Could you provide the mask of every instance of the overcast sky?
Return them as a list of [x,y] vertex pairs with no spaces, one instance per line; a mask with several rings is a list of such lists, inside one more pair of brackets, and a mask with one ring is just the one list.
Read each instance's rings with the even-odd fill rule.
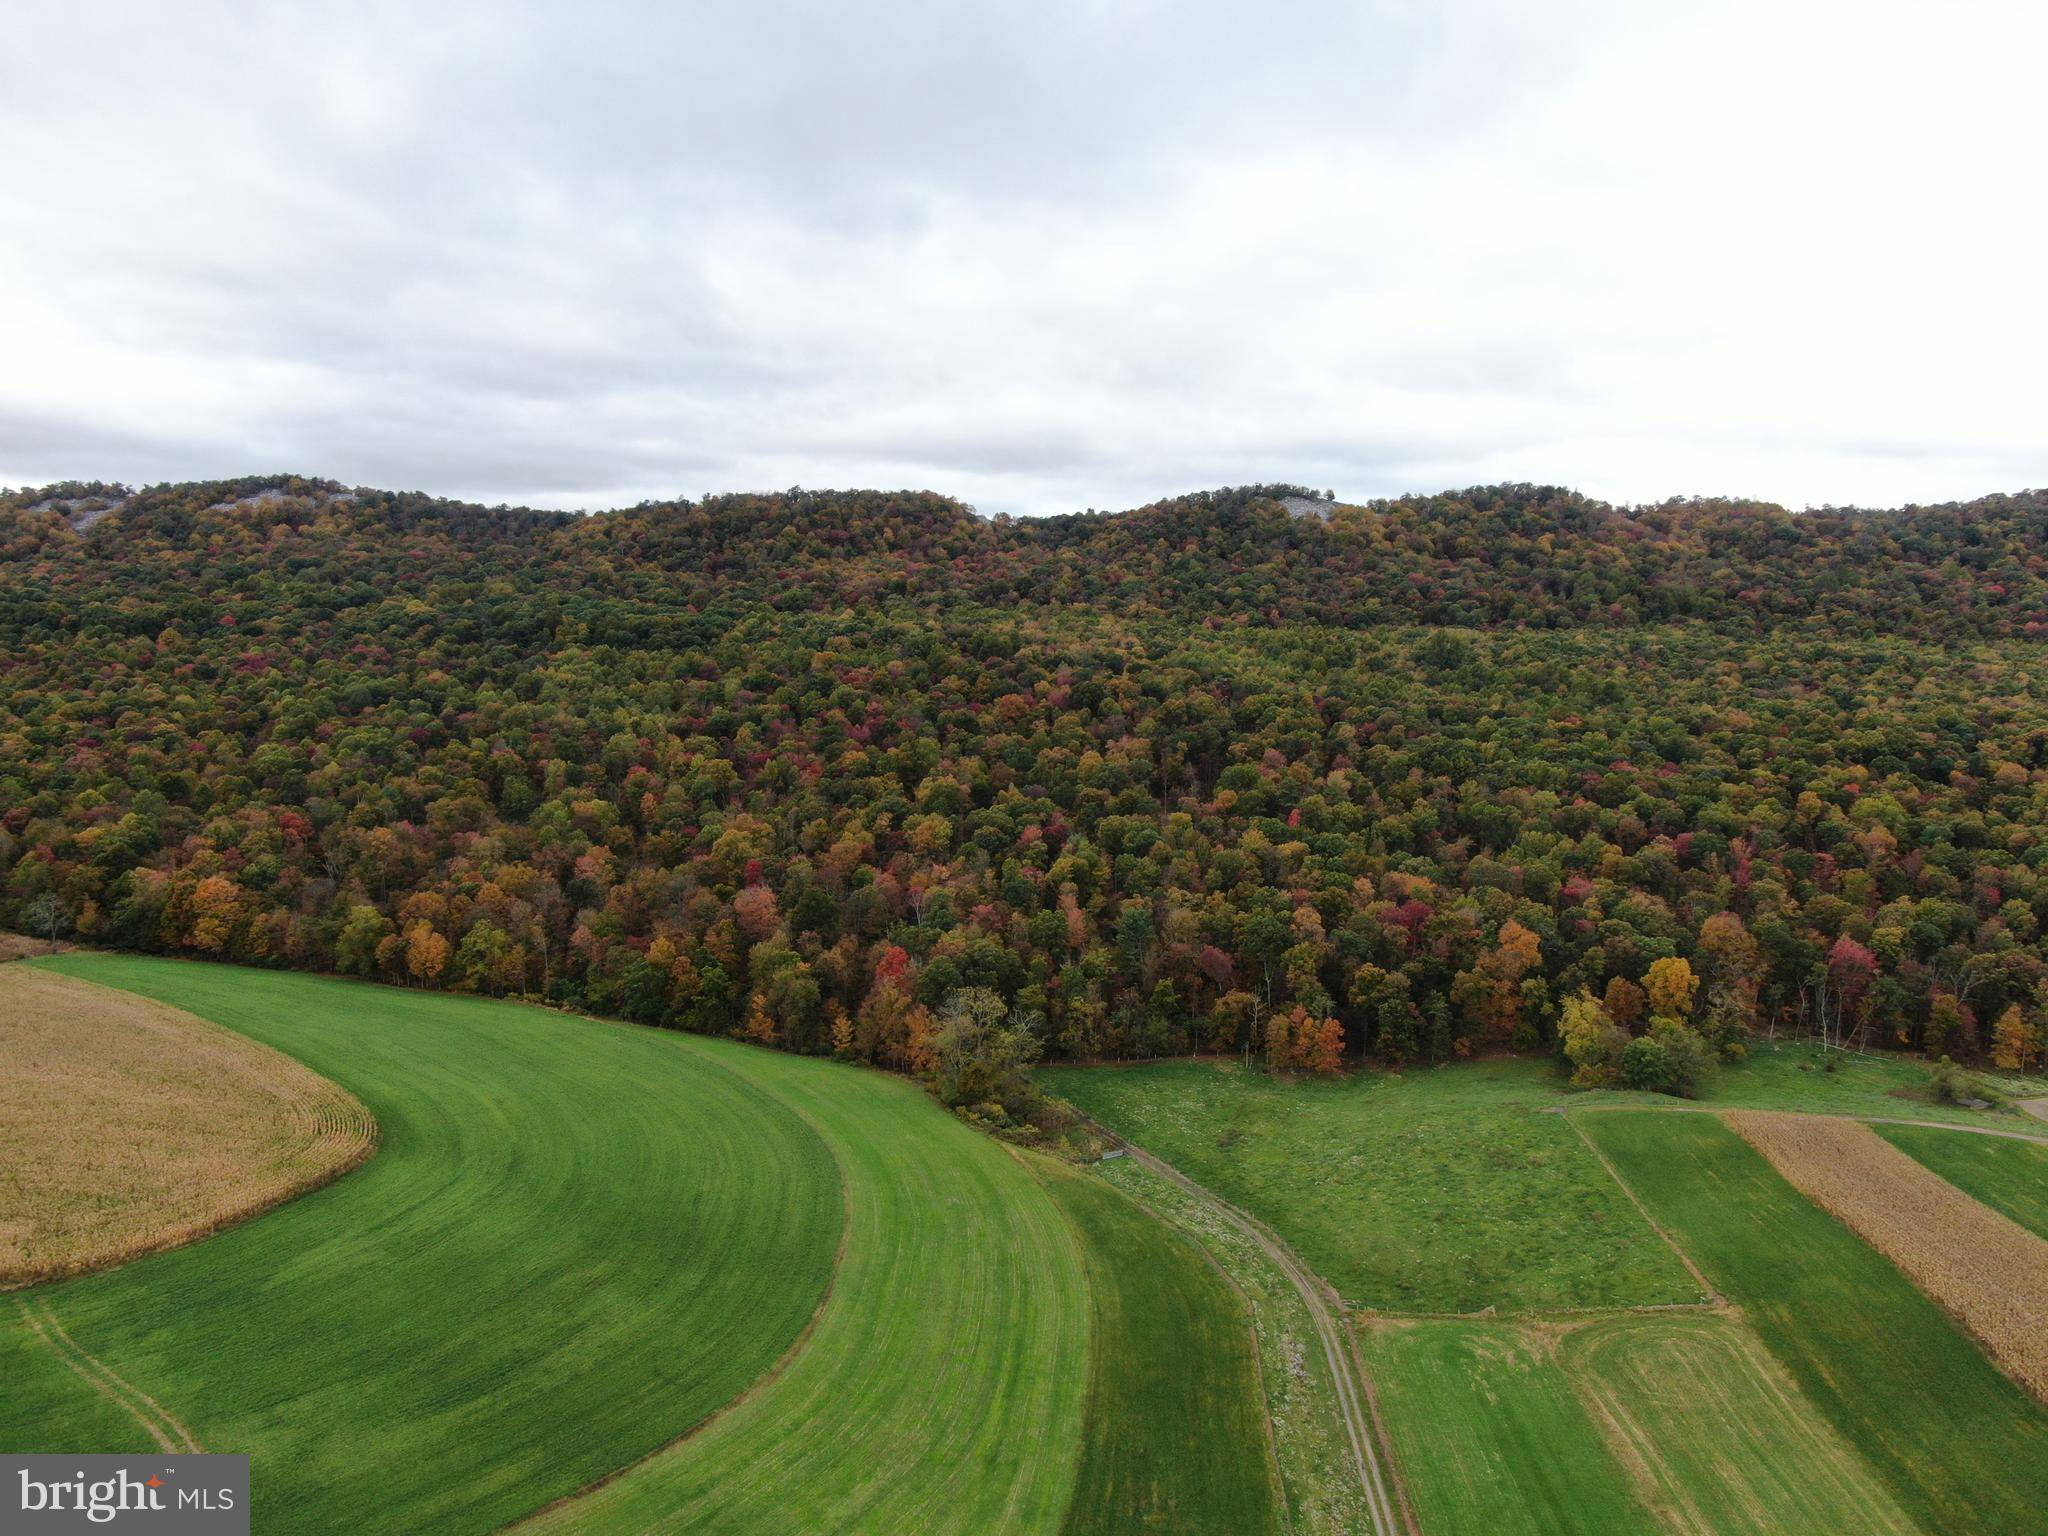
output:
[[786,485],[932,487],[1013,514],[1123,506],[1214,484],[1290,479],[1356,497],[1533,478],[1631,502],[1697,492],[1883,506],[2048,484],[2048,129],[2040,98],[2048,9],[2037,0],[1728,4],[1039,0],[319,5],[28,0],[11,6],[0,56],[0,485],[83,477],[144,482],[285,470],[484,500],[575,507]]

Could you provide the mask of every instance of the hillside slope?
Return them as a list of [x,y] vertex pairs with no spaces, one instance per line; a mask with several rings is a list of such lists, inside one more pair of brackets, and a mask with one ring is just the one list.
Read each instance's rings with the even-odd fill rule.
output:
[[655,505],[578,518],[277,478],[143,490],[67,485],[0,499],[0,920],[38,934],[518,996],[901,1067],[954,991],[987,986],[1026,1011],[1049,1055],[1110,1056],[1266,1046],[1269,1009],[1303,1039],[1334,1017],[1351,1052],[1424,1059],[1549,1039],[1563,1001],[1585,988],[1638,1028],[1651,964],[1681,957],[1700,984],[1686,1006],[1711,1036],[1776,1025],[1971,1057],[2014,1010],[2005,1055],[2037,1061],[2048,979],[2042,912],[2048,790],[2048,493],[1899,511],[1802,513],[1721,501],[1620,509],[1547,487],[1505,486],[1295,515],[1272,486],[1185,497],[1123,514],[993,522],[929,493],[807,492]]

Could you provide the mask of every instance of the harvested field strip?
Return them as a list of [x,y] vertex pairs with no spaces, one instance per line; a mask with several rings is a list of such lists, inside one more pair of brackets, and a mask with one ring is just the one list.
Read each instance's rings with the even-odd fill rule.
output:
[[2042,1238],[2048,1238],[2048,1144],[1958,1135],[1932,1128],[1887,1126],[1878,1129],[1883,1138],[1967,1193]]
[[1203,1245],[1231,1277],[1246,1300],[1256,1335],[1266,1410],[1284,1488],[1287,1516],[1298,1536],[1329,1536],[1373,1530],[1372,1517],[1357,1470],[1343,1407],[1313,1317],[1291,1278],[1242,1227],[1227,1218],[1216,1206],[1132,1156],[1101,1163],[1100,1176],[1178,1225]]
[[1984,1205],[1883,1139],[1869,1127],[1849,1120],[1757,1112],[1733,1112],[1726,1118],[1798,1189],[1882,1253],[1976,1337],[2004,1370],[2038,1397],[2048,1399],[2048,1242]]
[[375,1149],[376,1122],[356,1097],[287,1056],[183,1011],[72,977],[17,964],[0,996],[0,1290],[104,1268],[203,1237],[331,1181],[365,1161]]
[[2006,1536],[2042,1529],[2048,1504],[2048,1412],[2000,1371],[1950,1319],[1885,1259],[1794,1189],[1758,1152],[1715,1116],[1608,1110],[1583,1117],[1582,1126],[1787,1371],[1809,1401],[1887,1486],[1902,1510],[1925,1531],[1946,1536]]
[[1434,1536],[1659,1536],[1660,1528],[1578,1396],[1547,1339],[1513,1322],[1359,1319],[1355,1330],[1383,1402],[1399,1465],[1425,1531]]
[[1088,1274],[1092,1316],[1087,1403],[1074,1499],[1063,1528],[1067,1536],[1121,1536],[1132,1531],[1224,1532],[1253,1536],[1287,1529],[1265,1418],[1258,1354],[1244,1301],[1220,1268],[1190,1236],[1157,1218],[1093,1173],[1025,1154],[1081,1239]]
[[[261,1040],[348,1087],[378,1118],[381,1151],[354,1174],[203,1241],[33,1292],[80,1348],[217,1448],[252,1454],[255,1529],[267,1533],[486,1532],[673,1440],[744,1392],[785,1353],[818,1311],[848,1219],[833,1153],[798,1113],[721,1063],[746,1051],[706,1052],[673,1035],[501,1003],[305,976],[139,958],[75,954],[27,963],[134,989]],[[110,1404],[81,1378],[61,1369],[0,1390],[0,1450],[105,1449]]]
[[712,1040],[686,1043],[796,1108],[817,1129],[844,1170],[851,1214],[844,1261],[811,1338],[786,1369],[696,1433],[609,1483],[519,1526],[531,1532],[915,1533],[1057,1532],[1070,1507],[1080,1455],[1090,1329],[1089,1294],[1078,1238],[1052,1199],[1015,1155],[939,1110],[914,1085],[874,1072]]
[[1579,1327],[1563,1335],[1558,1351],[1566,1371],[1646,1503],[1677,1536],[1913,1536],[1917,1528],[1854,1450],[1809,1405],[1785,1371],[1731,1314],[1631,1318]]

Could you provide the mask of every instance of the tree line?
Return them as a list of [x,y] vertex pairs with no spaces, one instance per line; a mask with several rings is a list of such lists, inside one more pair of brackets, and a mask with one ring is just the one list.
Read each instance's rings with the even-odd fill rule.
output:
[[[933,1073],[943,1037],[995,1043],[999,1060],[1253,1051],[1288,1071],[1554,1046],[1589,1080],[1675,1087],[1759,1030],[2032,1065],[2040,1059],[2048,977],[2041,917],[2048,845],[2047,496],[1886,513],[1806,513],[1706,501],[1628,510],[1522,485],[1288,516],[1275,486],[1211,493],[1116,516],[988,521],[939,496],[792,492],[570,517],[278,479],[148,489],[66,486],[0,496],[0,916],[37,934],[513,996]],[[65,503],[116,508],[75,533]]]

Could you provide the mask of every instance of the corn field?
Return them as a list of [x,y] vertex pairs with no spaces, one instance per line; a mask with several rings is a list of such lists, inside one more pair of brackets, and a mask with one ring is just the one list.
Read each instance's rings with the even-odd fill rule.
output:
[[1874,1247],[1981,1342],[1999,1367],[2037,1396],[2048,1402],[2048,1242],[1972,1198],[1855,1120],[1747,1111],[1730,1113],[1724,1118],[1769,1160],[1790,1183]]

